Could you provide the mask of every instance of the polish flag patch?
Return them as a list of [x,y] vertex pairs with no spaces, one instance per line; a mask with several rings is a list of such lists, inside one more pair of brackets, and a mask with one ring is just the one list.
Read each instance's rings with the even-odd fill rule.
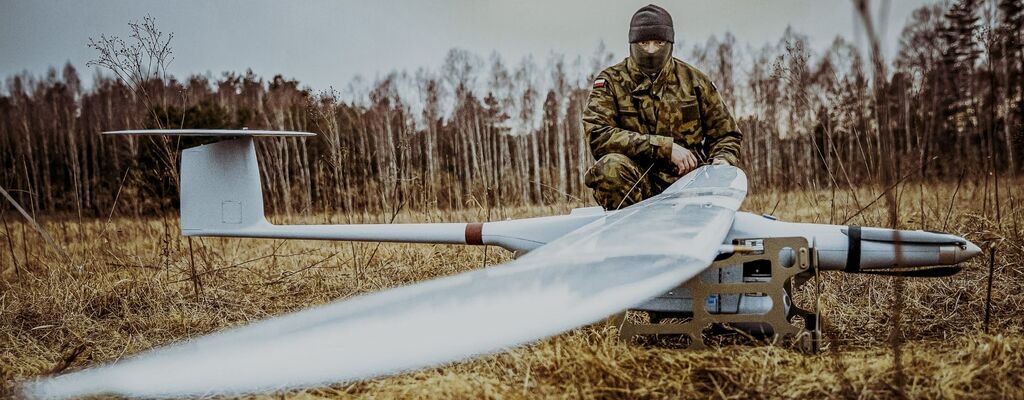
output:
[[600,78],[596,80],[595,79],[593,86],[594,89],[601,88],[605,87],[607,83],[605,79],[601,78]]

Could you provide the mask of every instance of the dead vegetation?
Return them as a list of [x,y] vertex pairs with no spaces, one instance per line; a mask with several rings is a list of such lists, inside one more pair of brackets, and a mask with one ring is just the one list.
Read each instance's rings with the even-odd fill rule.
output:
[[[1021,314],[1024,247],[1017,224],[1022,209],[1004,200],[996,223],[990,184],[981,181],[932,185],[898,185],[901,225],[906,228],[945,229],[997,250],[994,266],[989,334],[984,334],[988,255],[971,261],[964,272],[951,278],[906,280],[900,326],[902,355],[897,369],[889,339],[894,317],[894,278],[825,273],[821,299],[830,345],[821,355],[805,355],[781,347],[737,345],[700,352],[622,344],[612,330],[600,327],[583,328],[531,345],[475,360],[376,380],[284,393],[289,398],[540,398],[804,398],[809,397],[856,398],[922,397],[933,398],[1019,398],[1024,395],[1024,318]],[[510,257],[503,250],[472,247],[203,238],[194,240],[191,256],[188,241],[179,236],[176,218],[89,220],[51,219],[40,221],[72,260],[66,263],[10,211],[2,211],[4,222],[0,232],[0,375],[6,396],[14,394],[17,382],[42,374],[75,369],[125,357],[153,347],[342,298],[498,263]],[[841,223],[846,219],[866,225],[884,225],[888,213],[881,201],[857,212],[880,194],[879,189],[861,189],[856,194],[815,191],[751,193],[743,209],[758,213],[773,212],[783,220]],[[524,208],[435,212],[399,212],[395,222],[499,219],[566,212],[571,205]],[[288,222],[377,222],[391,220],[391,215],[310,216]],[[1004,196],[1020,197],[1020,185],[1003,184]]]

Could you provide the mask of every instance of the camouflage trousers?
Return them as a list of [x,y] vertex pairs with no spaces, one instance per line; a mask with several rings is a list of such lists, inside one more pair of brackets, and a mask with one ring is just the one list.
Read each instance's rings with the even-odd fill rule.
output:
[[607,210],[614,210],[623,208],[660,193],[679,178],[672,173],[656,165],[638,163],[623,154],[615,153],[609,153],[600,158],[585,174],[585,184],[594,190],[594,195],[596,202]]

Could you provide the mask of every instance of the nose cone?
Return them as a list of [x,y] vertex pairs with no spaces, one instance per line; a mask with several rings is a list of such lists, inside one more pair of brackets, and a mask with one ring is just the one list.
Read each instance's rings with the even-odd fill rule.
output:
[[956,262],[959,263],[965,261],[981,254],[982,252],[981,248],[969,241],[967,241],[965,246],[957,251],[956,258]]

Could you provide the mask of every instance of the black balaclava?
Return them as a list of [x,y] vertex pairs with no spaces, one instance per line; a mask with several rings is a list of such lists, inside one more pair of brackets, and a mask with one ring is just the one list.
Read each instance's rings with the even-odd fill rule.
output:
[[672,45],[670,44],[664,46],[660,49],[653,53],[649,53],[638,44],[634,43],[630,45],[630,56],[641,71],[652,78],[652,79],[658,75],[671,57],[672,51]]
[[[673,24],[670,14],[662,8],[652,4],[641,8],[632,16],[629,33],[630,51],[630,56],[642,72],[653,77],[659,74],[671,57],[672,47],[674,40],[674,33]],[[654,53],[648,53],[636,43],[648,40],[660,40],[670,43]]]

